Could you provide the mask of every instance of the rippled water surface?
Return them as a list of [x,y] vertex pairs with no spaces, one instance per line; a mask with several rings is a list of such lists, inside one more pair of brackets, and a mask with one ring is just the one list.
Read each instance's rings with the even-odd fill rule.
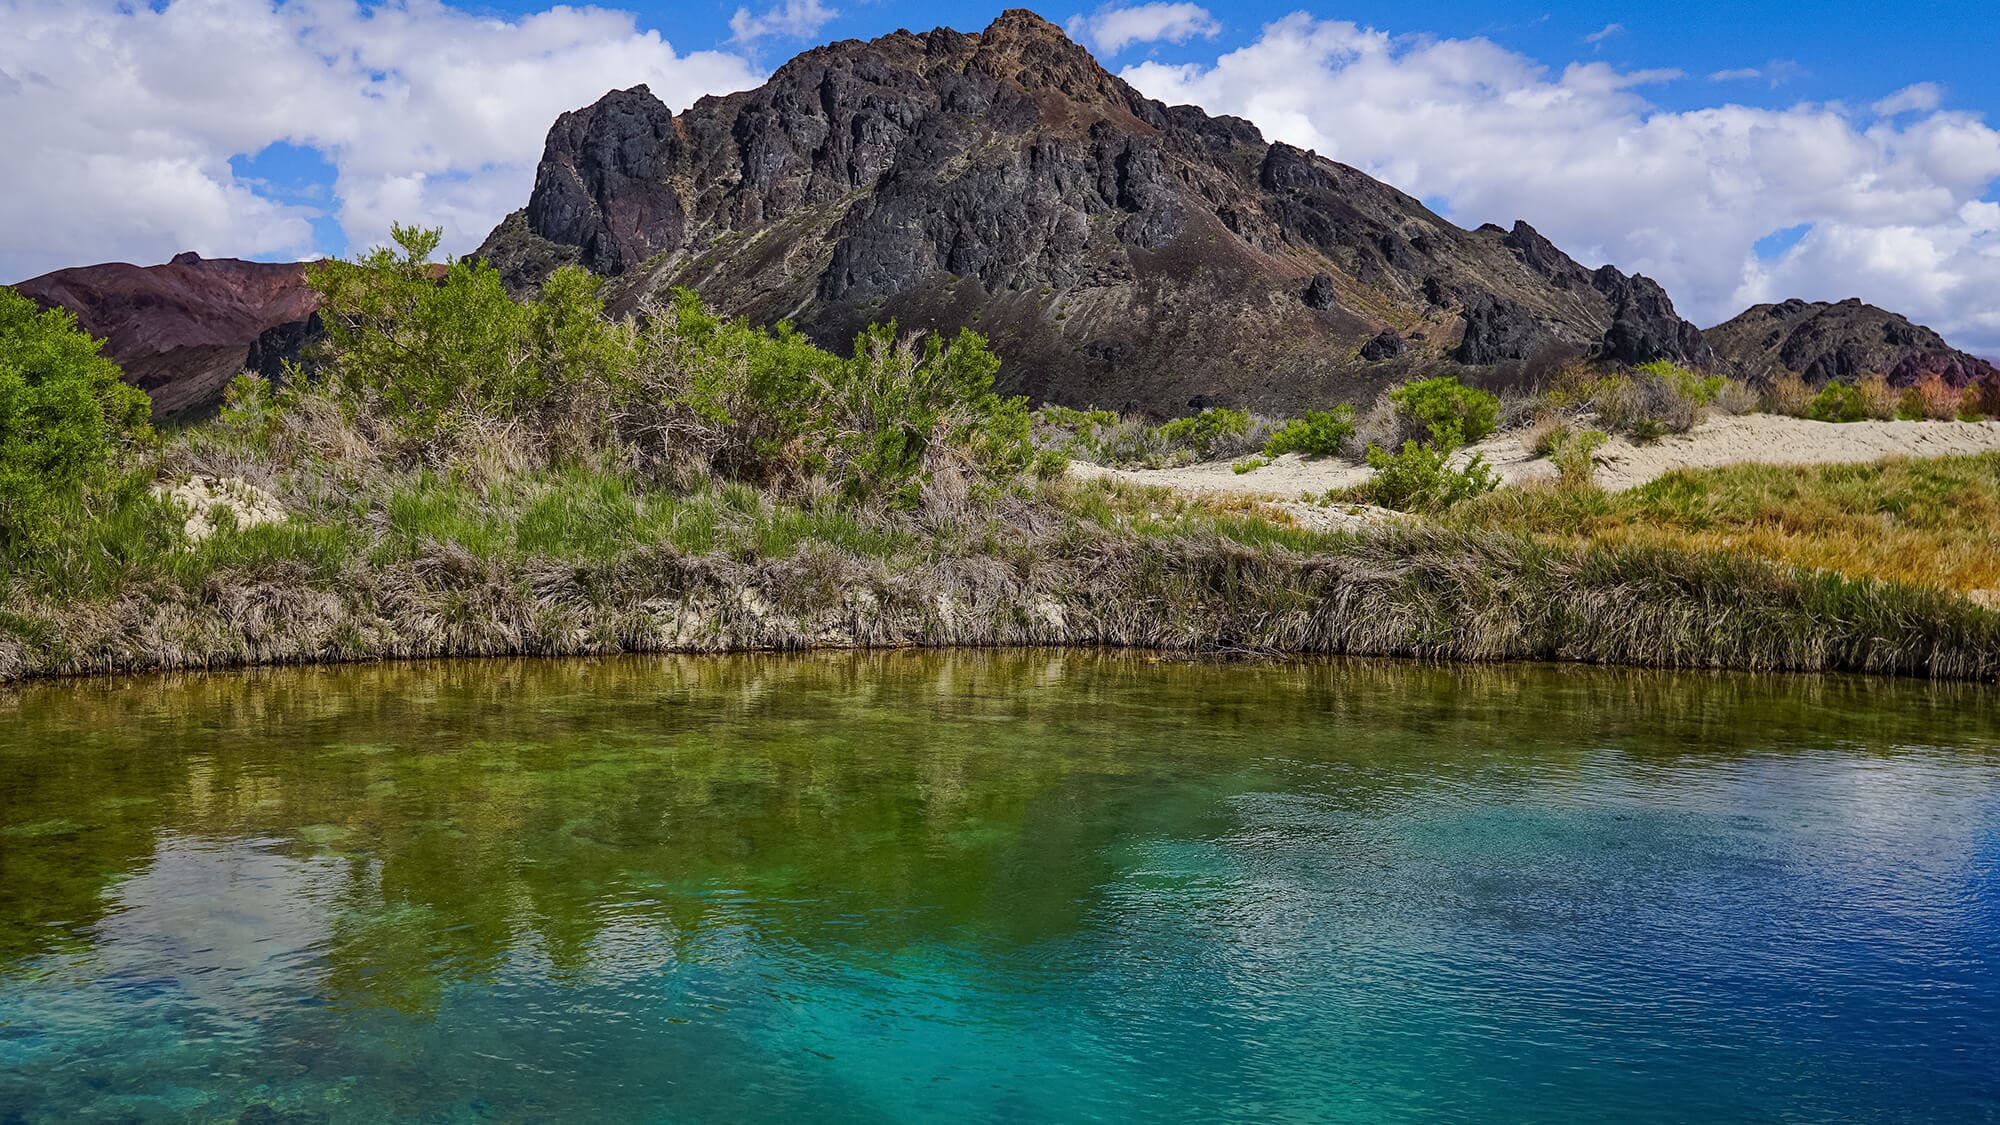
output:
[[1442,670],[1390,664],[1188,665],[1100,655],[1035,653],[467,663],[48,684],[0,692],[0,1121],[759,1120],[1993,1120],[2000,1117],[2000,756],[1992,688],[1520,668]]

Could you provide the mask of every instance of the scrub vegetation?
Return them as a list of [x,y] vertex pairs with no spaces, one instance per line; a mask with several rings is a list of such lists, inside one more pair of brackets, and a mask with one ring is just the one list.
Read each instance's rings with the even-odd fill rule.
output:
[[[634,318],[607,318],[590,274],[561,271],[533,301],[510,301],[489,268],[465,262],[431,265],[435,233],[398,228],[398,247],[316,271],[330,333],[312,376],[237,381],[221,419],[155,441],[101,367],[86,363],[71,412],[97,443],[61,487],[36,493],[36,517],[10,493],[0,579],[0,678],[161,668],[447,656],[929,645],[1099,645],[1192,651],[1348,653],[1470,660],[1541,659],[1683,667],[1866,671],[1988,680],[2000,674],[2000,617],[1962,594],[2000,585],[1976,544],[2000,510],[1994,459],[1817,471],[1688,474],[1618,497],[1588,482],[1595,431],[1573,426],[1550,439],[1572,464],[1561,487],[1493,492],[1493,474],[1463,447],[1510,416],[1507,404],[1450,378],[1409,385],[1362,418],[1345,409],[1280,421],[1217,408],[1159,427],[1092,412],[1029,409],[993,389],[998,360],[974,333],[945,338],[871,327],[845,355],[820,350],[792,331],[718,318],[687,292]],[[1066,475],[1068,457],[1261,458],[1285,454],[1365,456],[1378,470],[1365,499],[1415,514],[1332,532],[1308,531],[1284,511]],[[203,538],[163,486],[199,477],[272,501],[284,518],[251,526],[218,507]],[[72,325],[36,322],[68,334],[55,351],[96,356]],[[0,414],[0,451],[36,432]]]

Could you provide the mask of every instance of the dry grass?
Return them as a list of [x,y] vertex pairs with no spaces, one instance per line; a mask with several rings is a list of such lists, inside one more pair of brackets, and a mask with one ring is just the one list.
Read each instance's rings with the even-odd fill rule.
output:
[[786,559],[735,559],[653,546],[605,561],[481,558],[457,547],[433,547],[406,561],[356,569],[331,585],[274,576],[124,594],[103,603],[35,607],[0,628],[0,676],[470,655],[776,650],[821,647],[1088,645],[1182,650],[1362,654],[1479,661],[1521,659],[1757,670],[1838,670],[1984,679],[2000,674],[2000,617],[1933,590],[1788,570],[1737,554],[1703,555],[1642,543],[1571,547],[1495,532],[1387,528],[1366,536],[1324,539],[1312,550],[1245,545],[1195,525],[1163,535],[1130,534],[1080,522],[1065,525],[1030,551],[946,557],[909,570],[833,548],[809,547]]
[[1746,465],[1714,470],[1676,472],[1641,488],[1618,494],[1523,488],[1490,496],[1453,515],[1459,526],[1516,529],[1576,542],[1656,545],[1697,552],[1735,552],[1843,575],[1933,586],[1960,594],[2000,589],[2000,455],[1812,467]]

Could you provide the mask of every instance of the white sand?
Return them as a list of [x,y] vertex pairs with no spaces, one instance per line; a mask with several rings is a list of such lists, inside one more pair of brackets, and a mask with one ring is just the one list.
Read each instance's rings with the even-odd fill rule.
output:
[[[1599,485],[1616,491],[1638,486],[1680,467],[1706,468],[1738,463],[1811,464],[1862,462],[1901,457],[1932,457],[2000,450],[2000,422],[1891,422],[1823,423],[1775,414],[1712,417],[1689,432],[1640,447],[1621,437],[1607,442],[1597,453]],[[1332,458],[1309,460],[1290,453],[1255,471],[1237,475],[1229,463],[1207,463],[1162,470],[1114,469],[1074,462],[1071,471],[1082,478],[1109,477],[1196,493],[1293,501],[1308,493],[1318,496],[1367,481],[1370,471],[1363,465]],[[1475,447],[1509,484],[1554,478],[1553,465],[1530,457],[1519,436],[1511,434],[1495,437]]]

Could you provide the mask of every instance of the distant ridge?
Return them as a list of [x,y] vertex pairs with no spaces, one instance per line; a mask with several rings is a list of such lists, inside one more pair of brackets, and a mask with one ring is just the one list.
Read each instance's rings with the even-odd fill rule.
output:
[[979,35],[943,30],[831,44],[800,54],[757,90],[702,100],[677,117],[644,87],[614,92],[554,123],[527,206],[506,219],[479,250],[517,287],[531,287],[560,263],[577,262],[617,279],[612,291],[624,308],[674,285],[691,285],[724,310],[767,321],[788,317],[821,342],[838,346],[867,321],[895,317],[907,327],[975,328],[991,336],[1007,363],[1002,382],[1040,400],[1174,414],[1210,402],[1284,410],[1362,397],[1413,368],[1447,362],[1497,370],[1563,354],[1708,363],[1713,355],[1654,281],[1581,266],[1525,223],[1466,232],[1361,171],[1264,139],[1249,122],[1145,99],[1039,15],[1013,9]]
[[1798,299],[1754,306],[1727,322],[1707,330],[1705,336],[1725,363],[1739,376],[1761,383],[1789,370],[1814,383],[1878,373],[1901,385],[1935,372],[1956,386],[1981,381],[2000,381],[2000,365],[1951,347],[1939,334],[1902,316],[1852,298],[1838,302],[1808,302]]
[[230,258],[207,259],[187,252],[160,266],[111,263],[58,270],[13,286],[44,307],[60,306],[74,312],[82,329],[107,341],[103,352],[125,370],[126,378],[152,396],[156,418],[197,415],[214,410],[230,378],[247,369],[274,376],[317,331],[318,299],[306,285],[304,263],[259,263]]

